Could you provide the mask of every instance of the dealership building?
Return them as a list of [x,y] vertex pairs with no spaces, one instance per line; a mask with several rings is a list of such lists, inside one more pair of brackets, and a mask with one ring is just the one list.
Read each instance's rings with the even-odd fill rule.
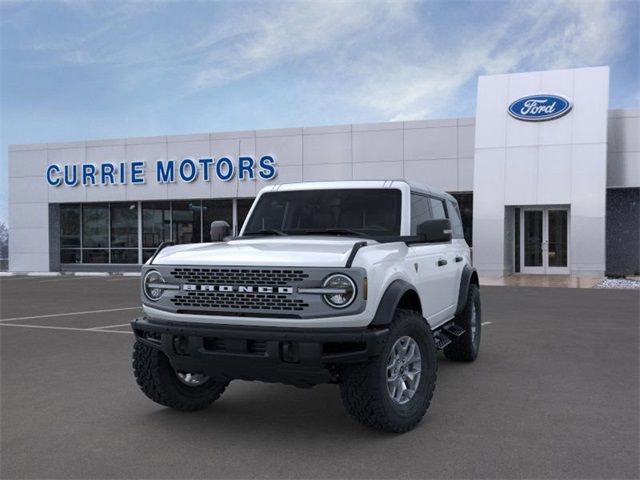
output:
[[456,196],[462,213],[467,241],[473,246],[473,262],[483,276],[498,276],[522,273],[590,276],[639,274],[640,270],[640,109],[609,110],[609,67],[596,67],[478,77],[476,117],[466,118],[259,130],[9,146],[9,216],[10,234],[9,267],[11,271],[120,271],[137,269],[163,240],[181,243],[209,241],[208,225],[214,220],[226,220],[237,233],[258,190],[269,184],[333,180],[402,179],[435,186]]

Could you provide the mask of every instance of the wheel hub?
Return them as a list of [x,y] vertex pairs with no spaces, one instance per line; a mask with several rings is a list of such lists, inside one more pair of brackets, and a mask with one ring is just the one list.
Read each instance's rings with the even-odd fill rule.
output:
[[404,336],[397,339],[393,345],[389,354],[387,365],[387,388],[390,398],[395,402],[399,404],[405,404],[411,400],[417,390],[420,381],[421,369],[421,356],[419,347],[416,341],[409,336]]
[[177,376],[180,381],[184,384],[188,386],[193,387],[199,386],[205,383],[209,380],[209,377],[203,374],[196,373],[180,372],[176,371]]

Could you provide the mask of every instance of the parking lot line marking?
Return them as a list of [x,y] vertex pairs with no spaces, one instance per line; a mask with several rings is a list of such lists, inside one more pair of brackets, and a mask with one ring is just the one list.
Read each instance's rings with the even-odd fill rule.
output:
[[77,312],[61,313],[44,315],[6,318],[0,319],[0,322],[20,320],[26,320],[44,318],[55,317],[68,316],[88,314],[101,313],[121,311],[138,309],[142,308],[139,306],[134,307],[128,307],[112,309],[108,309],[88,311]]
[[494,322],[488,321],[486,322],[482,322],[481,325],[483,326],[492,324]]
[[46,283],[63,282],[77,280],[82,280],[99,279],[103,280],[106,278],[103,276],[64,276],[59,278],[44,280],[40,280],[39,284],[40,283]]
[[48,329],[58,330],[77,331],[92,332],[113,333],[130,334],[134,333],[129,331],[107,330],[103,330],[87,329],[71,327],[49,326],[37,325],[15,324],[10,324],[6,323],[4,324],[0,323],[0,326],[19,327],[25,328]]
[[111,325],[106,326],[94,327],[90,328],[90,330],[98,330],[112,328],[127,326],[131,325],[129,324],[131,323],[127,323],[123,324]]

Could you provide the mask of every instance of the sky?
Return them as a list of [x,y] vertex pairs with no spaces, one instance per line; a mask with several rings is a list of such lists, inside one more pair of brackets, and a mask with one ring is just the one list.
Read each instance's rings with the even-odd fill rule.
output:
[[1,64],[0,222],[7,222],[7,149],[10,144],[55,142],[75,140],[437,118],[474,116],[478,75],[604,65],[611,67],[610,108],[638,108],[640,100],[639,71],[640,1],[444,1],[309,1],[232,1],[26,1],[0,0]]

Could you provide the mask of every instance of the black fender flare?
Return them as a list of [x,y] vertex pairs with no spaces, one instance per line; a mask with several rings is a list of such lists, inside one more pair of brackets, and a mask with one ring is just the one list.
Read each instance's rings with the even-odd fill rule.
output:
[[396,279],[387,288],[381,299],[374,317],[370,325],[373,326],[383,326],[388,325],[392,322],[394,314],[401,299],[406,292],[412,291],[417,295],[415,288],[410,284],[404,280]]
[[479,286],[478,275],[476,269],[467,264],[466,264],[463,269],[461,277],[459,292],[458,302],[456,311],[456,315],[460,314],[464,309],[467,302],[467,298],[470,284],[473,283]]

